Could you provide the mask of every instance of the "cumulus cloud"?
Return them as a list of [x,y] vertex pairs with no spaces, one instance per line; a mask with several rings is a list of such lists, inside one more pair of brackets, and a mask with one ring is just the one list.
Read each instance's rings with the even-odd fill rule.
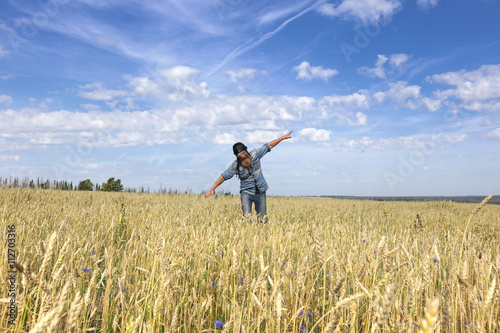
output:
[[386,99],[390,99],[396,106],[401,107],[406,107],[412,109],[414,109],[421,105],[422,103],[420,92],[421,88],[420,86],[414,85],[409,86],[407,82],[403,81],[398,81],[394,83],[389,83],[389,90],[377,92],[373,94],[373,99],[380,103],[384,102]]
[[379,78],[384,79],[386,78],[385,70],[383,66],[388,60],[387,56],[382,55],[378,55],[376,63],[374,68],[362,67],[358,69],[358,73],[371,77]]
[[[19,110],[0,110],[0,133],[17,141],[20,147],[31,147],[78,143],[84,135],[93,134],[98,135],[91,140],[94,147],[153,145],[185,141],[184,133],[196,132],[214,142],[219,143],[233,141],[237,135],[233,131],[235,124],[244,132],[264,131],[275,135],[275,131],[286,127],[291,122],[302,120],[316,110],[316,102],[314,98],[302,96],[269,96],[263,95],[231,96],[220,94],[211,94],[205,82],[198,83],[198,70],[180,66],[137,77],[130,76],[125,78],[127,89],[109,89],[102,83],[98,82],[80,86],[79,96],[105,102],[111,110],[102,110],[98,105],[90,103],[82,104],[83,112],[61,110],[49,111],[33,101],[32,107]],[[256,132],[249,136],[254,141],[266,136]],[[139,110],[135,103],[148,105],[147,110]],[[2,97],[4,103],[10,102],[9,97]],[[116,106],[125,106],[125,111],[120,110]]]
[[[370,77],[385,79],[387,74],[388,73],[392,73],[396,69],[402,70],[403,65],[408,61],[409,55],[403,53],[399,54],[393,54],[388,57],[384,55],[378,55],[375,64],[374,68],[364,67],[358,68],[358,73]],[[383,66],[387,63],[389,66],[388,70]]]
[[310,128],[306,128],[301,130],[298,132],[300,138],[310,141],[319,142],[330,141],[330,137],[332,134],[332,132],[327,130],[321,129]]
[[456,72],[450,72],[433,75],[426,78],[428,82],[454,86],[454,88],[436,91],[434,95],[437,99],[446,100],[453,98],[457,99],[461,101],[461,106],[467,109],[479,111],[500,111],[500,65],[482,65],[479,69],[472,71],[461,70]]
[[365,114],[361,112],[357,112],[356,114],[356,118],[357,120],[356,125],[361,126],[366,126],[367,124],[367,118],[366,114]]
[[175,67],[164,69],[160,69],[148,76],[136,77],[126,77],[129,80],[128,85],[132,90],[135,95],[146,97],[155,97],[157,98],[164,97],[169,100],[177,102],[189,97],[207,97],[209,93],[206,82],[196,83],[199,75],[199,70],[186,66],[175,66]]
[[293,70],[298,72],[296,79],[300,79],[310,81],[316,78],[322,79],[327,83],[328,79],[340,73],[335,69],[325,69],[321,66],[311,66],[307,61],[303,61],[300,65],[293,67]]
[[386,20],[392,18],[392,16],[402,8],[402,3],[398,0],[343,0],[340,4],[336,5],[330,3],[322,5],[319,9],[319,13],[332,17],[340,17],[346,19],[352,19],[360,21],[365,24],[378,22],[382,19]]
[[239,135],[235,133],[229,133],[226,132],[222,133],[217,133],[213,139],[213,142],[217,144],[233,144],[239,141]]

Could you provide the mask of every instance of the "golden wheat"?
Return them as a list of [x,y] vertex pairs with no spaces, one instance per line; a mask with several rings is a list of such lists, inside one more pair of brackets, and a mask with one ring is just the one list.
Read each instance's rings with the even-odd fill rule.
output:
[[[500,316],[499,296],[500,248],[500,206],[483,203],[475,205],[446,202],[387,202],[307,198],[268,197],[269,224],[242,223],[239,197],[217,196],[207,199],[197,195],[143,194],[0,189],[0,221],[5,231],[10,224],[16,226],[16,303],[19,313],[12,324],[6,315],[9,302],[8,284],[0,284],[0,309],[4,315],[0,321],[0,331],[109,332],[298,332],[423,331],[460,332],[472,329],[489,332],[497,330]],[[7,259],[9,250],[4,245],[0,255]],[[5,282],[9,274],[5,269],[0,276]],[[6,245],[6,234],[1,233],[2,243]]]

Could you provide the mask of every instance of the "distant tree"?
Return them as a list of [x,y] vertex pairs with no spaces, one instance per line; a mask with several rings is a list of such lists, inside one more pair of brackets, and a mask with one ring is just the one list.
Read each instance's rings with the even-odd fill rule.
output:
[[107,183],[103,183],[102,186],[102,191],[113,192],[119,192],[123,191],[124,188],[122,184],[121,185],[121,180],[119,179],[115,181],[115,178],[113,177],[108,179]]
[[89,180],[91,179],[85,179],[87,180],[80,181],[78,187],[78,191],[93,191],[93,183]]

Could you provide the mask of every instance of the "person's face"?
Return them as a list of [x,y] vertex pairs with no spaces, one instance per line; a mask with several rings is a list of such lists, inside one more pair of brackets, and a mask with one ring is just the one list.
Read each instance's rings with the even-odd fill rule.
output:
[[237,157],[241,163],[245,164],[249,164],[250,160],[250,155],[245,151],[241,151],[237,156]]

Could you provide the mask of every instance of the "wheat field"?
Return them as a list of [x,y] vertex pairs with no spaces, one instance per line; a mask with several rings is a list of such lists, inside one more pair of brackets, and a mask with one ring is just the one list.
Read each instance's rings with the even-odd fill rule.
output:
[[[0,331],[5,332],[491,332],[500,331],[500,206],[483,203],[479,205],[444,202],[398,202],[305,198],[268,197],[269,224],[242,222],[239,197],[217,196],[205,199],[200,195],[140,194],[17,189],[0,188],[0,219],[2,226],[2,259],[0,301]],[[16,306],[17,314],[10,317],[12,304]]]

